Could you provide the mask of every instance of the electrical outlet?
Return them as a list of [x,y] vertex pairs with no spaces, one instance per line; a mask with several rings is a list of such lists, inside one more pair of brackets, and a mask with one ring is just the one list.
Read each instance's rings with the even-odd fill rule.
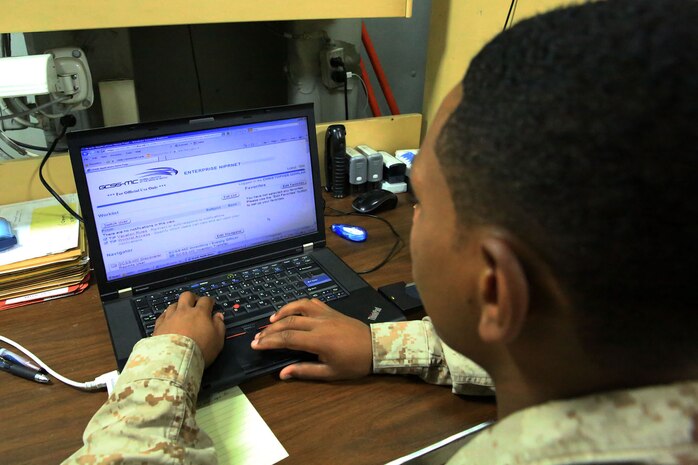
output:
[[332,66],[331,60],[334,58],[340,58],[344,63],[344,49],[340,47],[329,47],[320,51],[320,65],[322,81],[326,87],[331,89],[343,86],[343,82],[338,82],[332,79],[332,73],[335,71],[340,71],[342,67],[336,66]]

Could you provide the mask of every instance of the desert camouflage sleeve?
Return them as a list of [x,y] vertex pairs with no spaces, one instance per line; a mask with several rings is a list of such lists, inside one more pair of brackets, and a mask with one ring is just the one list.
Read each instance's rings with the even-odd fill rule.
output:
[[162,335],[141,340],[135,347],[111,395],[90,421],[83,435],[84,446],[66,460],[63,464],[194,464],[216,464],[216,455],[211,439],[197,427],[194,417],[198,392],[204,367],[204,361],[200,350],[190,338],[177,335]]
[[428,316],[421,320],[371,324],[373,352],[373,373],[408,374],[416,375],[428,382],[436,384],[450,384],[454,393],[472,395],[490,395],[495,392],[491,378],[479,365],[450,348],[439,339]]

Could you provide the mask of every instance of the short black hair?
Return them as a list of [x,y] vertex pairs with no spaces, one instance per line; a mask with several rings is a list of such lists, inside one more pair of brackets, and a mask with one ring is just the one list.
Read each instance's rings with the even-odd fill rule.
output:
[[631,340],[650,345],[660,341],[667,353],[653,346],[657,358],[679,354],[682,363],[697,356],[696,329],[698,321],[698,137],[698,2],[690,0],[613,0],[563,8],[526,20],[497,36],[473,59],[462,82],[463,98],[444,126],[436,144],[437,155],[452,194],[459,221],[465,225],[490,224],[507,229],[534,251],[554,273],[578,313],[580,331],[592,347],[626,347]]

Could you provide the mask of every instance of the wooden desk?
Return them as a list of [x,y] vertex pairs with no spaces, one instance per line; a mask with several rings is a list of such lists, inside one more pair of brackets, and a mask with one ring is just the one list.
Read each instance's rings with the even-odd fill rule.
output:
[[[283,464],[367,464],[382,463],[416,450],[475,424],[495,417],[495,406],[491,399],[465,398],[453,395],[448,387],[430,385],[414,377],[392,376],[373,376],[358,381],[329,383],[298,381],[281,382],[273,374],[242,384],[242,389],[289,453]],[[81,446],[81,434],[90,418],[106,399],[105,392],[83,393],[56,381],[51,385],[42,385],[0,372],[0,464],[57,464]],[[0,333],[23,344],[61,374],[75,380],[85,381],[116,368],[111,345],[96,286],[91,286],[85,293],[72,297],[0,312]],[[369,231],[369,241],[363,244],[350,243],[328,231],[328,246],[356,270],[368,269],[382,260],[392,246],[393,236],[383,222],[354,216],[341,218],[327,217],[327,223],[344,222],[362,225]],[[411,282],[410,248],[406,245],[395,258],[378,271],[363,276],[374,288],[398,281]],[[397,209],[380,214],[392,222],[407,244],[411,220],[411,203],[407,195],[402,194]],[[329,201],[328,205],[349,211],[351,198]]]

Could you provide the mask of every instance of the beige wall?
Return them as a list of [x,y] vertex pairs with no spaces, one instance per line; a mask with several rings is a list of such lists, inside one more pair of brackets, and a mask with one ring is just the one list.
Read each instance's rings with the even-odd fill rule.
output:
[[[511,3],[507,0],[432,0],[432,11],[427,58],[423,109],[424,117],[424,129],[428,126],[445,95],[461,80],[469,63],[476,53],[492,38],[502,30]],[[518,0],[514,17],[514,22],[558,6],[572,3],[571,0]]]

